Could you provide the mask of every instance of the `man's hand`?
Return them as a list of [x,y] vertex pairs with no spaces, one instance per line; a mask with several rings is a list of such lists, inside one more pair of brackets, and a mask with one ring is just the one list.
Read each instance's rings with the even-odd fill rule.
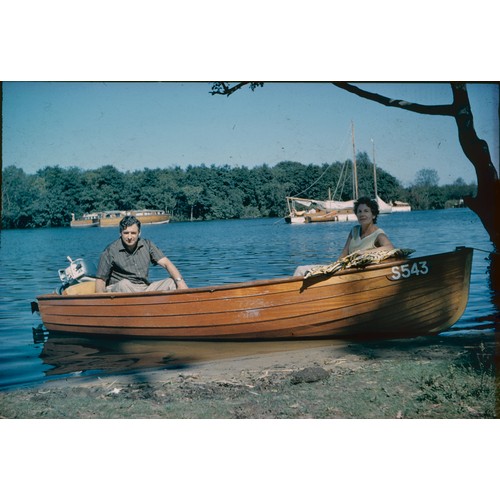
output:
[[96,293],[104,293],[105,291],[105,284],[104,280],[97,278],[96,277],[95,285],[95,289]]

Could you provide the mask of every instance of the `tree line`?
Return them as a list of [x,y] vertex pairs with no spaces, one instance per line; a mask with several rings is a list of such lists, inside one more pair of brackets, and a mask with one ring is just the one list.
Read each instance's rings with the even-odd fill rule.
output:
[[[331,195],[334,199],[345,200],[352,199],[352,160],[321,165],[305,164],[289,161],[281,162],[272,167],[265,164],[251,168],[245,167],[191,165],[186,168],[176,167],[150,169],[122,172],[110,164],[90,171],[76,167],[46,166],[32,175],[15,166],[8,166],[2,172],[2,228],[29,228],[69,226],[73,213],[77,219],[85,213],[108,210],[163,209],[176,221],[276,217],[285,217],[287,210],[285,199],[288,195],[325,200]],[[386,202],[401,201],[410,203],[413,210],[438,209],[455,206],[466,196],[474,195],[477,188],[475,184],[467,184],[459,178],[451,185],[439,186],[437,172],[431,169],[420,170],[413,185],[406,188],[392,175],[377,167],[377,194]],[[373,164],[365,152],[359,152],[356,159],[359,195],[374,196]]]

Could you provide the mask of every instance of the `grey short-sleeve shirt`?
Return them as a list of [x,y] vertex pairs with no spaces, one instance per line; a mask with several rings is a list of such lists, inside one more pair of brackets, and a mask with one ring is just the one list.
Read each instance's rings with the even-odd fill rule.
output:
[[156,265],[159,260],[164,257],[163,253],[152,241],[145,239],[139,239],[137,246],[133,253],[129,253],[120,238],[107,246],[101,255],[96,276],[105,281],[107,286],[112,285],[126,278],[133,283],[140,284],[144,283],[149,284],[148,277],[150,264]]

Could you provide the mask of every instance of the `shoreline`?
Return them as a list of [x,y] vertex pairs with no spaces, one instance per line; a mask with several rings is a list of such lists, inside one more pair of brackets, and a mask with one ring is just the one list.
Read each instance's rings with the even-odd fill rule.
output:
[[439,336],[359,342],[350,341],[340,345],[315,347],[203,361],[184,368],[138,370],[131,373],[96,376],[70,377],[48,381],[37,387],[13,389],[0,393],[0,417],[10,419],[116,419],[156,418],[171,419],[308,419],[372,419],[495,418],[499,409],[494,395],[499,383],[495,379],[495,334],[485,334],[477,336]]

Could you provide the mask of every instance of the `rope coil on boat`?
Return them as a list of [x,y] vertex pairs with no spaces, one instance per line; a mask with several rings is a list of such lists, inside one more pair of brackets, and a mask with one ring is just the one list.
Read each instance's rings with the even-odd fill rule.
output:
[[326,274],[333,274],[341,270],[352,268],[362,268],[371,264],[377,264],[387,259],[395,257],[404,258],[415,252],[415,249],[401,248],[386,250],[377,250],[365,253],[358,251],[352,253],[343,258],[336,261],[330,264],[324,265],[319,265],[312,268],[305,273],[304,279]]

